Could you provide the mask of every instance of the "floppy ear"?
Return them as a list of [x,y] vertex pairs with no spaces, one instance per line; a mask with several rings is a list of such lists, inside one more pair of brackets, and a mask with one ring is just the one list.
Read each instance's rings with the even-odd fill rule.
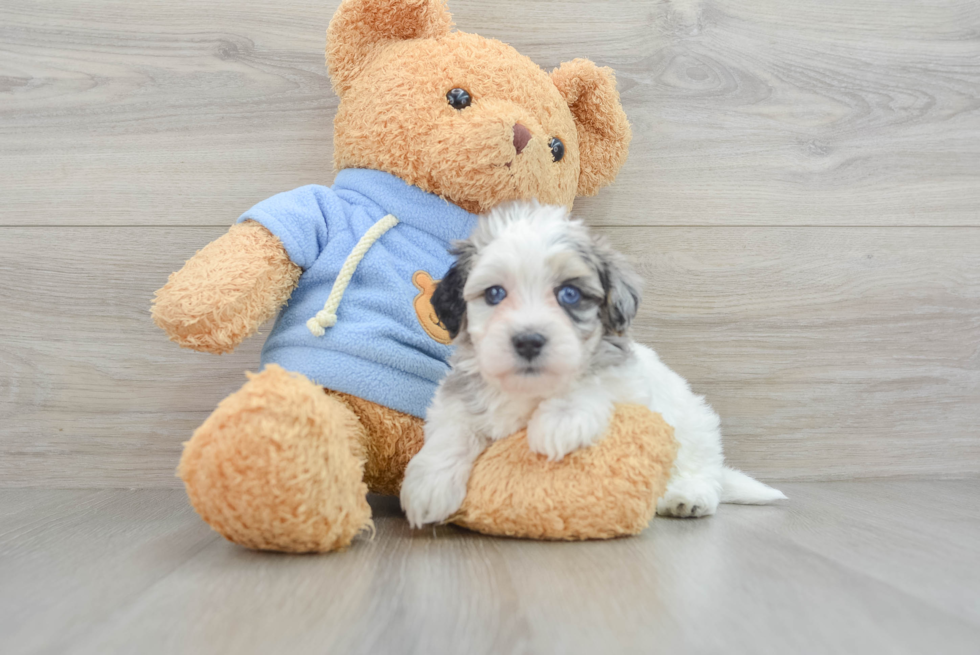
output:
[[451,339],[455,339],[462,329],[465,323],[466,311],[466,303],[463,293],[469,272],[471,257],[471,251],[465,247],[456,250],[457,260],[438,284],[430,300],[434,312],[439,322],[447,331]]
[[623,335],[637,314],[641,293],[642,280],[629,264],[624,256],[611,248],[604,239],[596,239],[595,246],[599,261],[599,275],[605,293],[605,297],[600,312],[600,317],[607,332],[617,335]]
[[379,47],[394,41],[436,37],[449,33],[452,27],[452,18],[445,5],[445,0],[344,0],[331,20],[327,32],[327,46],[326,55],[329,72],[335,90],[341,98],[369,58]]
[[621,104],[613,71],[609,68],[597,66],[587,59],[576,59],[563,64],[552,72],[551,78],[569,106],[577,128],[580,156],[580,172],[577,194],[583,196],[595,195],[600,188],[612,182],[626,159],[631,138],[630,126]]

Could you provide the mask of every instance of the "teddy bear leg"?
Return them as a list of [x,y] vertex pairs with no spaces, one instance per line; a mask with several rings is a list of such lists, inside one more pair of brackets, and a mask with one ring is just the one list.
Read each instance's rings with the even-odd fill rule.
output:
[[364,479],[371,493],[398,496],[407,464],[421,448],[424,442],[424,421],[420,418],[394,410],[348,394],[327,390],[327,394],[336,398],[351,410],[357,417],[363,430],[362,448],[365,456]]
[[663,496],[677,451],[672,427],[659,415],[642,406],[619,404],[604,438],[592,446],[574,451],[559,461],[549,461],[546,456],[532,452],[528,446],[525,430],[494,443],[477,459],[470,476],[464,503],[451,522],[482,533],[525,538],[563,540],[602,539],[635,534],[645,529],[656,511],[657,499]]
[[364,479],[363,430],[357,418],[347,406],[304,377],[270,364],[259,374],[249,374],[249,382],[224,400],[185,445],[178,472],[194,508],[214,529],[229,540],[249,548],[293,552],[324,552],[345,548],[359,532],[371,526],[371,511],[366,499],[367,489]]

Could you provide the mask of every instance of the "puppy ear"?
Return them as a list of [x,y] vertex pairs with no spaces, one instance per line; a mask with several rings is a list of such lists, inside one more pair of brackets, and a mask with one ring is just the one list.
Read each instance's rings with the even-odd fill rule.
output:
[[580,157],[580,171],[577,194],[581,196],[595,195],[600,188],[612,183],[627,157],[631,134],[630,126],[621,104],[613,71],[609,68],[601,67],[586,59],[577,59],[564,63],[552,72],[551,79],[568,104],[576,124]]
[[456,250],[457,260],[442,279],[438,283],[430,301],[438,322],[447,330],[450,338],[455,339],[462,329],[465,323],[466,311],[466,303],[463,293],[469,272],[471,256],[470,252],[461,248]]
[[395,41],[424,38],[433,38],[449,33],[453,25],[451,15],[445,5],[445,0],[344,0],[334,15],[328,27],[326,56],[329,73],[335,90],[339,97],[344,95],[367,61],[378,48]]
[[608,333],[622,335],[629,327],[637,313],[641,297],[642,280],[629,264],[623,255],[611,248],[604,240],[598,239],[595,244],[599,260],[599,273],[605,296],[600,313],[601,320]]

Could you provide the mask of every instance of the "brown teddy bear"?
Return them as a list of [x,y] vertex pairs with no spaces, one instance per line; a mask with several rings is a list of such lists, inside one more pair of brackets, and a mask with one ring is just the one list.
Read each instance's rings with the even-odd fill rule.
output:
[[[443,0],[345,0],[328,28],[327,64],[341,102],[334,124],[336,180],[332,188],[312,185],[270,198],[246,212],[227,233],[201,250],[156,293],[153,320],[179,345],[210,353],[228,353],[268,319],[279,315],[262,352],[263,370],[223,401],[187,443],[178,469],[193,506],[211,526],[231,541],[253,548],[299,552],[341,549],[372,522],[366,493],[397,494],[407,462],[422,445],[424,411],[448,365],[449,337],[432,313],[428,298],[451,263],[450,242],[467,237],[479,213],[509,199],[531,199],[570,206],[577,195],[591,195],[613,180],[626,157],[631,133],[610,70],[577,58],[549,74],[500,41],[455,31]],[[522,433],[498,442],[476,462],[465,504],[453,521],[486,533],[553,539],[601,538],[636,533],[647,525],[663,492],[675,452],[671,428],[645,407],[619,407],[604,441],[554,464],[529,451]]]

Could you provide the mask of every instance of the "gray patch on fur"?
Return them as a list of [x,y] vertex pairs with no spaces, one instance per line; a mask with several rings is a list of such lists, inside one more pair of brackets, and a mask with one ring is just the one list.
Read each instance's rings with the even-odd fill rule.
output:
[[479,400],[485,396],[481,392],[486,383],[479,374],[467,373],[453,369],[446,378],[443,384],[443,392],[451,396],[462,400],[468,412],[473,415],[481,415],[490,410],[486,403]]
[[590,359],[589,370],[593,372],[608,368],[623,365],[635,355],[632,346],[632,340],[625,336],[605,335]]
[[[604,297],[598,298],[584,291],[582,301],[575,307],[562,306],[578,330],[583,341],[592,336],[597,329],[602,329],[602,339],[590,359],[590,370],[597,370],[623,364],[633,356],[630,339],[627,335],[628,328],[637,313],[640,300],[641,279],[622,254],[617,251],[602,237],[591,236],[583,230],[575,230],[564,233],[554,242],[574,252],[594,270],[602,285]],[[580,280],[567,280],[561,284],[572,284],[582,289],[583,285]]]
[[[624,335],[637,313],[641,295],[641,279],[622,254],[612,248],[608,241],[601,237],[589,237],[587,233],[575,231],[564,234],[555,242],[575,252],[594,269],[599,279],[606,297],[599,299],[599,317],[607,334]],[[569,316],[574,320],[581,320],[582,316],[569,311]]]
[[637,313],[641,297],[641,278],[632,268],[624,256],[612,248],[605,239],[597,236],[594,240],[595,253],[598,260],[600,278],[606,293],[606,297],[602,307],[601,315],[602,321],[608,333],[619,335],[625,334]]
[[456,349],[450,360],[451,369],[441,388],[443,392],[453,397],[461,399],[468,413],[472,415],[481,415],[491,411],[485,400],[485,394],[481,391],[487,387],[487,383],[479,373],[475,363],[476,359],[475,348],[469,333],[464,330],[454,342]]
[[576,306],[560,305],[578,331],[580,336],[584,340],[591,336],[601,323],[600,314],[600,308],[603,298],[595,296],[586,289],[586,281],[581,278],[572,278],[561,282],[555,290],[556,295],[561,287],[568,285],[574,286],[580,290],[582,294],[580,302]]

